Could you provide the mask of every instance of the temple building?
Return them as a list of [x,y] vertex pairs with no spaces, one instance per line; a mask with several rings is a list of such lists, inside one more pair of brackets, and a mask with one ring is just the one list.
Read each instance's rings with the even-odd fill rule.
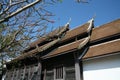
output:
[[69,23],[66,24],[58,29],[55,30],[35,41],[30,44],[29,47],[24,50],[22,55],[19,56],[11,61],[6,63],[7,69],[5,77],[5,80],[99,80],[120,80],[120,29],[120,19],[115,20],[111,22],[104,24],[98,27],[94,27],[94,20],[92,19],[82,25],[79,26],[74,29],[70,30],[69,27]]

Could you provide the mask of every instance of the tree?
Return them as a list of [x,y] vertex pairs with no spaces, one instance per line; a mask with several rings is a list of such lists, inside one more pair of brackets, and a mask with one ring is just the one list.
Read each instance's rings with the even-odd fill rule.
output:
[[51,4],[51,2],[49,1],[47,2],[39,0],[1,0],[0,3],[0,35],[0,53],[3,54],[13,53],[17,53],[23,50],[30,41],[32,39],[43,36],[46,32],[45,33],[47,26],[47,22],[49,22],[53,23],[55,21],[51,21],[49,18],[49,16],[53,16],[51,15],[53,14],[45,9],[46,5]]
[[[31,41],[41,37],[47,33],[47,28],[48,30],[47,24],[48,22],[53,23],[55,22],[49,18],[51,17],[49,16],[53,16],[53,14],[47,10],[45,9],[47,5],[52,5],[52,4],[57,2],[61,2],[62,0],[29,0],[1,0],[0,3],[0,58],[2,61],[2,63],[7,60],[11,59],[21,54],[24,49],[28,46]],[[81,2],[79,0],[77,1]]]
[[8,60],[12,59],[17,56],[21,54],[24,49],[28,46],[31,41],[31,40],[35,40],[35,39],[39,38],[44,35],[47,34],[47,24],[48,22],[52,23],[55,21],[50,20],[50,16],[53,16],[53,14],[45,9],[47,5],[50,5],[54,2],[50,1],[32,0],[1,0],[0,3],[0,59],[3,69],[3,62],[7,62],[5,61]]

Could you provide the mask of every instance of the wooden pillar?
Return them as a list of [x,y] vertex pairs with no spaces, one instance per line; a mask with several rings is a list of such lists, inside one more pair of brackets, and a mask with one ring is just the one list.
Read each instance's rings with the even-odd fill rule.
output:
[[65,71],[65,67],[63,65],[63,80],[65,80],[66,75]]
[[54,67],[54,80],[56,80],[56,69]]
[[81,80],[81,76],[80,72],[82,72],[80,70],[79,59],[76,59],[75,62],[75,74],[76,80]]
[[79,60],[80,68],[80,72],[81,80],[83,80],[83,61],[81,60]]
[[44,75],[43,80],[46,80],[46,76],[47,70],[45,69],[44,71]]
[[82,62],[79,58],[79,54],[78,53],[74,53],[75,63],[75,76],[76,80],[83,80],[83,75]]

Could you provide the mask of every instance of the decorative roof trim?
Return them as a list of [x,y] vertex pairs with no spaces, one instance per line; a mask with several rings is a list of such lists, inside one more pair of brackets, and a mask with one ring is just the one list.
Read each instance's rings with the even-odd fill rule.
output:
[[93,25],[94,18],[93,20],[93,18],[89,21],[88,21],[90,24],[87,30],[88,36],[82,43],[81,42],[78,48],[80,51],[86,44],[87,46],[82,53],[78,58],[79,60],[82,59],[82,58],[87,52],[89,48],[89,45],[87,45],[90,41],[92,31]]

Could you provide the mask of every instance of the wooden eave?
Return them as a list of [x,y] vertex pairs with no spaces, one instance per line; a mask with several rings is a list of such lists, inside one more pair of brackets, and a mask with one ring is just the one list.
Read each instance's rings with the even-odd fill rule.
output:
[[100,44],[92,46],[90,48],[87,52],[85,56],[82,58],[84,59],[98,56],[112,54],[118,52],[120,52],[120,39],[115,39],[117,40],[114,40]]

